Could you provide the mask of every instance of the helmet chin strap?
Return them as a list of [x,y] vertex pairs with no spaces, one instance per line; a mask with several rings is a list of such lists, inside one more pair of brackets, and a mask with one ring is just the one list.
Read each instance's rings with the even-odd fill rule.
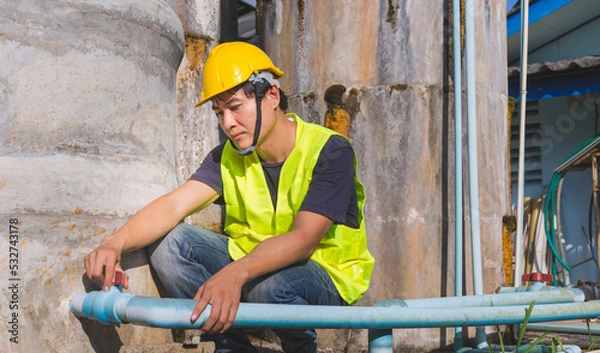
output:
[[280,87],[279,82],[270,71],[261,71],[260,72],[254,73],[250,76],[249,81],[253,83],[255,87],[256,109],[257,112],[254,132],[253,141],[252,145],[242,150],[241,150],[232,142],[238,154],[245,156],[249,155],[255,151],[258,141],[261,129],[262,123],[262,117],[261,104],[264,97],[267,92],[259,92],[258,87],[257,87],[259,83],[269,83],[278,87]]
[[262,100],[265,94],[256,92],[256,112],[257,110],[256,120],[252,145],[242,150],[240,150],[232,141],[232,143],[236,150],[239,155],[246,156],[250,154],[255,151],[257,142],[259,137],[262,124],[262,113],[261,106]]

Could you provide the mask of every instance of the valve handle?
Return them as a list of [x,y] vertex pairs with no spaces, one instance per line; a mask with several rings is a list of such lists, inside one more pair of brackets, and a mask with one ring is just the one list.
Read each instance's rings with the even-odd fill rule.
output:
[[529,281],[530,282],[540,282],[549,283],[554,281],[553,277],[551,274],[547,274],[534,272],[535,273],[523,274],[522,277],[522,281],[525,282]]
[[113,277],[112,285],[115,286],[122,285],[123,283],[123,272],[116,270],[115,271]]

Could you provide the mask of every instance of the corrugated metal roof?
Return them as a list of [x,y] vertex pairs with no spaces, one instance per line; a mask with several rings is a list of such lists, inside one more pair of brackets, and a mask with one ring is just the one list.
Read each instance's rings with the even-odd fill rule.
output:
[[[600,68],[600,56],[593,55],[595,56],[588,56],[579,58],[567,59],[551,62],[536,63],[528,65],[528,75],[532,75],[555,72],[563,72],[573,70]],[[507,70],[508,77],[518,76],[520,72],[520,67],[509,67]]]
[[[536,63],[528,66],[527,87],[527,99],[530,100],[551,98],[596,93],[600,92],[600,56],[593,55],[579,58],[567,59],[551,62]],[[520,97],[520,71],[519,67],[511,67],[507,69],[508,79],[508,92],[510,96],[516,97]]]

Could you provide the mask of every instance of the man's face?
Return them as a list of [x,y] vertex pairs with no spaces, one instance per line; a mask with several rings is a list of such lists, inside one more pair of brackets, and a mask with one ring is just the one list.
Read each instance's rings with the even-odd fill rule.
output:
[[221,128],[231,141],[240,149],[248,148],[252,145],[256,118],[256,102],[254,97],[247,98],[242,89],[238,89],[234,92],[228,91],[223,93],[212,99],[212,108],[218,118]]

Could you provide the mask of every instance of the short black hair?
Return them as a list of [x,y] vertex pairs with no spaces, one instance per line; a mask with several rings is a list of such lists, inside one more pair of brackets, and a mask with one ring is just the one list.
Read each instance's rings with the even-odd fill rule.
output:
[[[259,93],[264,96],[269,89],[271,88],[272,84],[265,80],[255,83],[247,81],[237,86],[232,90],[237,90],[238,88],[242,88],[247,98],[254,97]],[[282,89],[278,87],[280,96],[279,108],[283,110],[281,111],[286,112],[288,108],[288,100],[286,95]]]

